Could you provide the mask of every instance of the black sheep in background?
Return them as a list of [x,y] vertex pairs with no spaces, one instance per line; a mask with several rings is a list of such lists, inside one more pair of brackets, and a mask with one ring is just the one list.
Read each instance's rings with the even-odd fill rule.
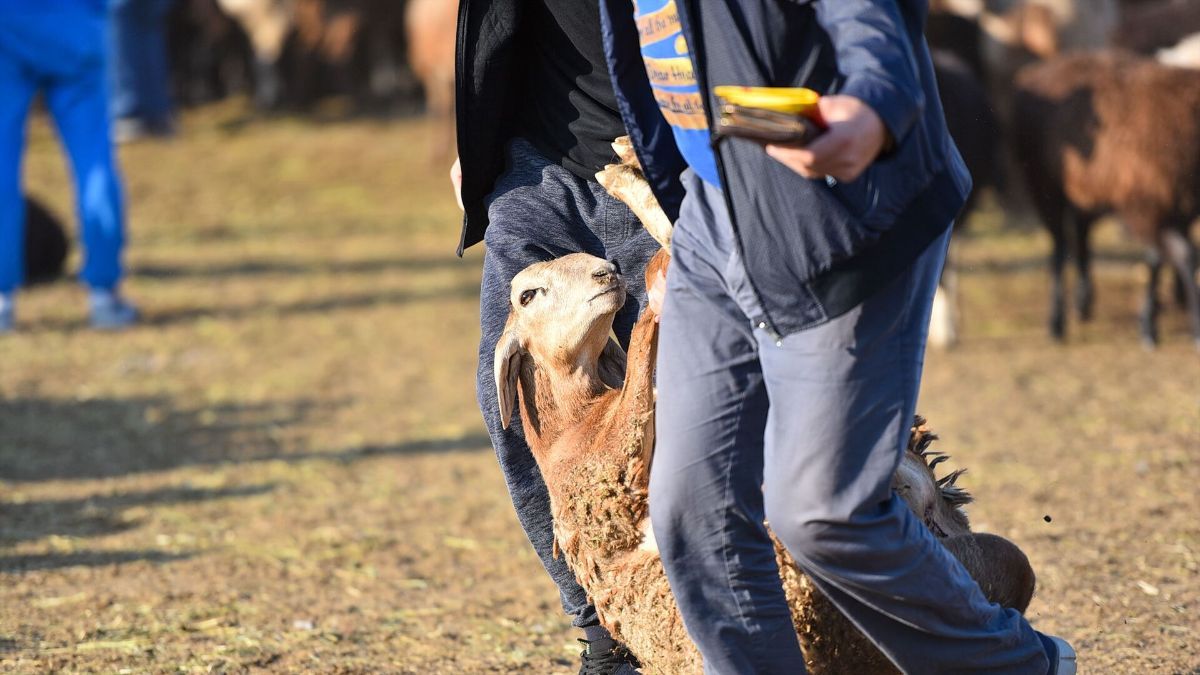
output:
[[[935,47],[931,53],[941,101],[949,132],[956,144],[973,179],[974,186],[955,224],[956,232],[960,230],[975,207],[979,193],[989,187],[998,194],[1004,190],[999,124],[990,103],[986,88],[979,74],[955,52]],[[956,266],[952,249],[939,284],[928,341],[935,347],[948,347],[957,342],[958,322]]]
[[24,276],[26,286],[54,281],[63,275],[66,260],[70,247],[62,222],[42,204],[31,197],[26,196],[25,201]]
[[977,195],[984,188],[1002,189],[1004,184],[1001,159],[1001,130],[983,82],[971,66],[955,53],[935,47],[931,53],[940,96],[949,132],[960,152],[972,176],[974,188],[958,220],[963,223],[974,207]]

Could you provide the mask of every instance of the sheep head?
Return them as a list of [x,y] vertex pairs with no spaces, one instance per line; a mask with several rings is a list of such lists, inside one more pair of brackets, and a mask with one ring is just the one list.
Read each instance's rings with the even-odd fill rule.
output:
[[624,369],[624,352],[609,337],[614,317],[626,300],[626,284],[612,263],[591,255],[576,253],[554,260],[531,265],[516,275],[511,283],[509,317],[495,351],[494,372],[502,423],[506,429],[510,424],[522,368],[533,364],[550,372],[552,382],[574,381],[593,386],[619,386]]

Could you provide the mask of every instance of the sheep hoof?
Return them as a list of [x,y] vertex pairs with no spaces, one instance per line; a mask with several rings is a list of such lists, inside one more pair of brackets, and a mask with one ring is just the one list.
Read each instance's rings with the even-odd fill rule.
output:
[[638,159],[631,140],[629,136],[625,135],[615,139],[611,146],[622,164],[640,169],[640,163]]
[[1050,327],[1050,336],[1054,342],[1061,344],[1066,343],[1065,334],[1065,329],[1062,323],[1058,322],[1059,323],[1052,323]]
[[1076,288],[1075,304],[1077,313],[1081,321],[1086,322],[1091,320],[1093,316],[1094,297],[1090,285],[1082,284]]

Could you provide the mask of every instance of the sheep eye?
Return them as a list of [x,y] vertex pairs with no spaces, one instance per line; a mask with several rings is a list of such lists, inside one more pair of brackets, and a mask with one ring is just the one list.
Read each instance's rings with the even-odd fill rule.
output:
[[536,295],[536,289],[529,289],[522,292],[519,299],[521,306],[526,306]]

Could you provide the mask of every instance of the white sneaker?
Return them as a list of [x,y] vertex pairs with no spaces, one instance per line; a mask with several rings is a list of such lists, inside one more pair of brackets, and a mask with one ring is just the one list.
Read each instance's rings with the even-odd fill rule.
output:
[[1076,675],[1077,671],[1076,660],[1076,653],[1069,643],[1062,638],[1056,636],[1044,635],[1043,643],[1053,647],[1054,651],[1049,654],[1052,668],[1051,675]]
[[136,307],[111,290],[92,290],[89,296],[91,326],[100,330],[118,330],[131,326],[137,322],[139,315]]
[[0,334],[13,331],[15,326],[14,307],[14,303],[11,294],[0,293]]

